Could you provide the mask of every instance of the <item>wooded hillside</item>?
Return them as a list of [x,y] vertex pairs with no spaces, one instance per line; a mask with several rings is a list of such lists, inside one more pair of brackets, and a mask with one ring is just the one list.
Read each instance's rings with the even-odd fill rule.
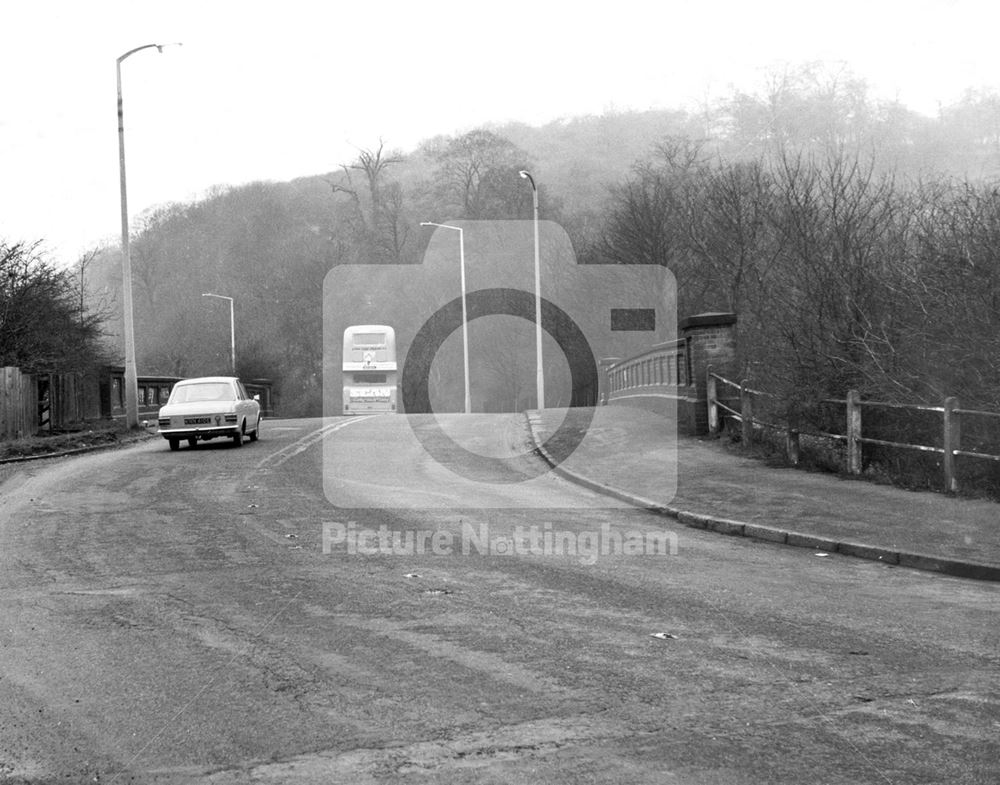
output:
[[[905,400],[951,393],[986,403],[998,403],[1000,196],[1000,96],[973,93],[932,120],[869,97],[863,82],[807,67],[775,77],[764,95],[735,94],[697,111],[650,111],[566,119],[539,128],[505,124],[427,140],[413,151],[398,151],[376,139],[339,170],[285,183],[258,183],[220,188],[197,203],[164,205],[137,218],[132,249],[139,372],[187,375],[221,372],[228,367],[228,307],[200,294],[210,291],[235,297],[238,371],[244,378],[274,378],[286,415],[317,414],[321,411],[323,280],[340,263],[419,263],[431,236],[420,221],[531,219],[531,190],[517,172],[528,168],[538,184],[541,217],[565,226],[580,261],[661,264],[673,269],[679,283],[680,312],[732,309],[740,314],[743,358],[749,375],[765,372],[775,392],[803,401],[811,394],[835,394],[850,386]],[[119,304],[120,268],[118,249],[102,249],[88,271],[90,296]],[[110,345],[117,346],[118,317],[107,321]]]

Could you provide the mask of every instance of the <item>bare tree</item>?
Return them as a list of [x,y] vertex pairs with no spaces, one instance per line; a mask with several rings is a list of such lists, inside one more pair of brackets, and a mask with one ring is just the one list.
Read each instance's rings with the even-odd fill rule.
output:
[[39,370],[62,372],[83,370],[101,358],[98,339],[100,334],[100,316],[81,310],[78,285],[70,271],[57,269],[44,258],[41,243],[9,245],[0,241],[0,365],[14,365],[28,371]]
[[[356,161],[341,167],[344,177],[338,181],[327,180],[333,192],[346,194],[350,197],[352,206],[351,220],[352,232],[359,243],[366,262],[399,262],[409,232],[405,216],[403,191],[397,183],[388,180],[387,172],[390,167],[405,160],[401,153],[385,151],[384,141],[380,139],[377,149],[360,149]],[[363,185],[355,186],[353,175],[356,171],[363,176]]]
[[528,217],[531,209],[531,195],[518,177],[519,170],[529,168],[530,163],[527,154],[507,139],[486,129],[476,129],[445,143],[433,154],[438,165],[437,181],[441,198],[460,212],[461,217],[473,219]]

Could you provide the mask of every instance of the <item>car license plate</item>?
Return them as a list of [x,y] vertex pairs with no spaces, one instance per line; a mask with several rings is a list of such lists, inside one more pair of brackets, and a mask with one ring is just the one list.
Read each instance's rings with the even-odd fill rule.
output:
[[199,418],[185,418],[184,422],[186,426],[187,425],[191,425],[210,424],[210,417],[201,417]]

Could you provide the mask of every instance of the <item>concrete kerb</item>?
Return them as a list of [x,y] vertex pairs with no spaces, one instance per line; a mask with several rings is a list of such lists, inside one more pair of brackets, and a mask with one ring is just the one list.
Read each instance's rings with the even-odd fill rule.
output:
[[752,539],[882,562],[889,565],[940,573],[956,577],[1000,582],[1000,566],[964,560],[894,550],[889,548],[833,539],[754,523],[750,523],[686,511],[597,482],[564,467],[549,454],[537,433],[537,416],[525,413],[534,449],[556,474],[571,482],[653,513],[676,519],[680,523],[689,527],[734,536],[744,536]]

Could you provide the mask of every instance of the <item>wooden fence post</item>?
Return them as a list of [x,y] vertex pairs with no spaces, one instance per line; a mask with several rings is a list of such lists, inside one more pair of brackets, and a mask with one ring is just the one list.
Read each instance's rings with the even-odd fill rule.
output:
[[798,466],[800,459],[800,439],[798,430],[789,425],[786,434],[786,456],[789,463],[794,466]]
[[785,408],[785,422],[786,426],[785,437],[785,443],[786,459],[788,463],[794,466],[798,466],[800,459],[800,434],[797,427],[799,419],[797,408],[789,403]]
[[861,438],[862,420],[859,391],[849,389],[846,399],[847,470],[849,474],[857,475],[861,473],[862,461]]
[[944,457],[943,464],[945,491],[949,493],[958,492],[958,483],[956,475],[956,460],[955,451],[960,449],[961,431],[961,417],[955,413],[955,409],[959,408],[959,403],[957,397],[947,397],[944,402],[943,411],[943,443]]
[[714,435],[720,431],[719,417],[717,403],[717,383],[710,364],[707,369],[706,386],[707,411],[708,427],[709,434]]
[[740,382],[741,421],[742,429],[742,443],[744,448],[748,449],[752,446],[753,434],[753,407],[752,396],[748,388],[749,380],[745,379]]

